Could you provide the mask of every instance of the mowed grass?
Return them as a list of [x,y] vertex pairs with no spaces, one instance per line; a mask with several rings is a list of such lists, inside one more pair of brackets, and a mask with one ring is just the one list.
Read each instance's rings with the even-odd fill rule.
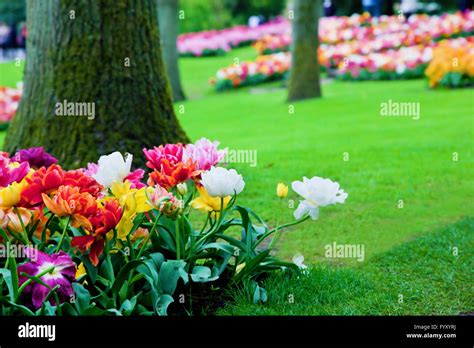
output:
[[[254,58],[255,52],[250,47],[234,50],[225,56],[202,58],[184,58],[180,60],[181,73],[185,91],[191,100],[174,105],[183,127],[193,140],[203,137],[221,141],[222,145],[232,150],[248,150],[257,152],[257,166],[251,167],[248,163],[233,164],[244,176],[247,185],[238,202],[250,206],[272,225],[279,215],[279,221],[291,221],[293,209],[298,203],[298,197],[292,192],[283,203],[275,196],[275,186],[279,181],[291,185],[291,181],[316,175],[337,180],[349,195],[346,204],[323,208],[318,221],[306,223],[285,231],[277,248],[279,256],[289,259],[297,252],[304,254],[306,263],[324,262],[324,245],[334,243],[365,244],[366,261],[379,253],[429,232],[438,227],[473,215],[473,178],[474,89],[450,90],[428,90],[426,80],[352,83],[348,82],[330,82],[323,85],[323,98],[290,104],[286,102],[286,91],[280,82],[221,93],[214,92],[208,82],[218,68],[240,61]],[[410,117],[380,117],[380,104],[390,100],[397,102],[417,102],[420,107],[420,120],[414,120]],[[21,69],[9,63],[0,65],[0,85],[14,86],[21,78]],[[346,259],[337,263],[352,263],[357,261]]]
[[[337,180],[349,195],[346,204],[322,209],[319,220],[295,227],[284,234],[278,247],[280,256],[290,258],[297,252],[301,252],[309,263],[324,260],[324,246],[333,242],[363,244],[368,258],[444,225],[473,214],[473,178],[474,93],[472,89],[452,90],[428,90],[426,80],[352,83],[348,82],[330,82],[323,85],[323,99],[293,103],[294,113],[289,112],[290,105],[285,101],[286,91],[280,82],[223,93],[209,92],[209,87],[200,79],[201,89],[186,80],[206,69],[212,74],[218,67],[206,67],[204,59],[187,59],[182,64],[182,77],[186,90],[201,91],[202,95],[184,103],[184,114],[179,115],[182,124],[193,140],[203,136],[221,141],[222,145],[234,150],[256,150],[258,155],[256,168],[243,163],[235,165],[243,174],[247,184],[239,203],[250,205],[273,224],[280,213],[280,221],[292,220],[291,201],[282,203],[275,195],[275,185],[281,181],[288,184],[305,176],[311,177],[315,175]],[[380,115],[381,103],[390,101],[397,102],[417,102],[420,107],[420,120],[409,117],[384,117]],[[242,52],[245,57],[249,55],[248,49],[232,51],[227,60],[228,65]],[[298,197],[291,193],[288,198],[296,205]]]
[[474,308],[474,251],[474,219],[469,218],[394,248],[373,258],[371,262],[358,267],[330,267],[326,265],[316,265],[307,276],[292,274],[274,274],[262,284],[269,294],[266,304],[253,304],[253,288],[249,285],[230,292],[234,300],[217,312],[222,315],[435,315],[453,315],[470,313]]

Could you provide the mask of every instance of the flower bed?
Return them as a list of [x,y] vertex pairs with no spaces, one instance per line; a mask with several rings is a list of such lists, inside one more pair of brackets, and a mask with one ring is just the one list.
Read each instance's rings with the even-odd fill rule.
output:
[[9,123],[15,114],[19,104],[21,98],[22,92],[21,88],[17,89],[6,87],[0,87],[0,131],[7,128]]
[[232,65],[227,68],[221,69],[216,73],[216,78],[211,80],[210,82],[215,85],[216,90],[219,91],[245,86],[256,85],[261,83],[284,78],[290,67],[290,54],[281,52],[279,53],[270,55],[260,56],[254,61],[246,61],[242,62],[238,65]]
[[[382,50],[428,43],[447,38],[472,35],[474,31],[474,11],[469,11],[464,13],[446,14],[439,16],[414,15],[407,21],[396,16],[383,16],[378,19],[362,16],[322,18],[319,33],[321,45],[345,47],[351,47],[351,53],[362,53],[366,54]],[[258,54],[268,54],[283,51],[288,51],[291,44],[291,35],[289,26],[286,32],[263,36],[253,44]]]
[[[373,53],[366,55],[349,55],[346,60],[339,63],[337,74],[338,78],[344,80],[381,80],[402,79],[419,78],[423,77],[428,65],[433,60],[433,53],[439,46],[448,47],[454,46],[459,47],[472,45],[474,38],[457,38],[434,43],[427,46],[421,45],[407,47],[403,47],[398,50],[391,50],[381,53]],[[437,60],[437,67],[430,69],[430,71],[437,70],[439,66],[451,64],[451,58],[445,55],[440,55]],[[462,69],[469,67],[469,54],[462,59]]]
[[432,89],[440,86],[454,88],[474,85],[474,37],[469,39],[447,40],[441,42],[433,53],[433,59],[430,63],[425,73],[429,80],[429,84]]
[[[470,42],[474,27],[474,11],[464,13],[448,14],[437,16],[418,15],[411,17],[407,22],[401,21],[396,17],[381,17],[379,21],[365,16],[350,18],[322,18],[321,38],[322,42],[333,42],[333,44],[322,43],[319,48],[318,59],[323,70],[335,70],[336,77],[343,80],[384,80],[418,78],[423,77],[425,69],[432,58],[433,50],[445,37],[462,42]],[[254,62],[246,62],[239,66],[232,66],[219,70],[212,82],[218,91],[243,86],[251,85],[284,78],[291,64],[291,54],[280,52],[261,56]],[[259,53],[275,52],[288,49],[292,38],[287,32],[279,35],[267,35],[253,45]],[[442,84],[447,85],[464,85],[470,83],[469,75],[448,73]],[[342,41],[332,35],[330,30],[325,30],[327,25],[343,35]],[[353,34],[342,34],[346,30],[353,30]],[[441,54],[436,63],[438,67],[443,56]],[[437,71],[441,68],[434,68],[429,71]],[[276,70],[274,62],[278,63]],[[466,63],[462,66],[471,66]]]
[[224,54],[232,49],[231,48],[249,44],[266,35],[276,33],[282,32],[287,24],[280,18],[253,28],[245,26],[236,26],[229,29],[205,31],[193,33],[187,33],[179,35],[177,42],[178,53],[182,56],[192,56],[197,57],[202,56],[219,55]]
[[[432,48],[435,44],[428,46],[421,45],[409,47],[403,47],[398,50],[393,50],[365,55],[351,54],[347,56],[334,56],[328,59],[322,46],[320,49],[319,59],[322,68],[333,68],[336,64],[336,78],[343,80],[383,80],[416,78],[423,77],[426,67],[432,57]],[[215,79],[211,81],[218,91],[256,84],[284,78],[287,74],[291,65],[291,53],[279,53],[259,57],[253,62],[245,62],[238,66],[232,66],[218,71]]]
[[381,53],[371,53],[367,55],[349,55],[346,61],[339,62],[337,73],[337,78],[344,80],[381,80],[404,79],[417,78],[422,77],[428,63],[432,57],[432,47],[428,46],[418,45],[419,46],[403,47],[398,50],[391,50]]
[[[266,301],[266,291],[257,283],[262,275],[271,271],[305,269],[300,256],[292,263],[277,259],[269,253],[285,228],[319,217],[319,207],[345,202],[347,195],[335,182],[317,177],[292,182],[292,190],[302,198],[294,214],[295,220],[270,228],[252,209],[237,204],[246,183],[235,170],[217,166],[225,156],[226,150],[219,150],[217,142],[202,139],[193,144],[169,144],[144,150],[148,169],[146,184],[142,180],[146,173],[141,168],[131,172],[132,155],[115,152],[82,169],[64,170],[53,157],[40,148],[21,150],[11,157],[4,153],[0,153],[0,239],[4,258],[0,258],[0,308],[2,315],[162,315],[179,312],[193,312],[192,302],[205,290],[207,298],[215,297],[217,287],[226,289],[250,281],[255,285],[254,302]],[[288,193],[288,186],[279,183],[275,199],[284,199]],[[189,295],[189,288],[197,289],[202,292]]]

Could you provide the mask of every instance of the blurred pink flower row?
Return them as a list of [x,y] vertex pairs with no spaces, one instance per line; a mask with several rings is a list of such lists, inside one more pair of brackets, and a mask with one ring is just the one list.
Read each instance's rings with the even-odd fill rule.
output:
[[21,87],[17,89],[13,88],[5,87],[0,87],[0,125],[10,122],[14,115],[18,107],[19,102],[21,98],[22,93],[22,89]]
[[[430,42],[436,39],[452,37],[464,33],[474,33],[474,10],[462,13],[446,14],[439,16],[415,15],[411,17],[406,21],[396,16],[383,16],[378,19],[370,19],[371,26],[356,26],[356,23],[349,21],[352,25],[346,26],[340,24],[346,22],[349,17],[322,18],[319,33],[321,46],[329,50],[335,50],[343,54],[359,53],[363,54],[405,46],[411,46]],[[265,54],[288,50],[291,43],[291,35],[289,26],[287,32],[265,36],[255,42],[254,46],[258,54]]]
[[[378,18],[373,18],[366,14],[359,15],[355,14],[349,17],[325,17],[320,19],[319,34],[321,43],[334,44],[356,40],[366,43],[378,38],[379,40],[370,51],[419,44],[435,38],[449,37],[462,32],[474,32],[474,11],[468,11],[463,13],[445,14],[439,16],[417,15],[411,16],[408,20],[400,16],[382,16]],[[284,18],[280,17],[272,21],[253,28],[246,26],[238,26],[221,30],[214,30],[183,34],[178,37],[177,45],[179,53],[183,55],[198,56],[220,54],[230,51],[232,47],[236,47],[244,43],[255,42],[258,53],[272,53],[277,50],[287,50],[291,42],[291,23]]]

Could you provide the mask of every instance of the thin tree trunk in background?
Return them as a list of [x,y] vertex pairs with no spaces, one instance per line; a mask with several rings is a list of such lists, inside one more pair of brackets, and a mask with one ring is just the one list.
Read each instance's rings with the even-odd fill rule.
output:
[[181,84],[178,62],[177,37],[178,37],[179,17],[178,19],[179,1],[177,0],[158,0],[158,16],[161,40],[163,51],[163,56],[168,75],[171,85],[173,100],[178,101],[184,100],[185,96]]
[[294,0],[294,18],[292,22],[292,60],[288,92],[288,100],[292,101],[311,98],[321,97],[320,80],[320,68],[317,56],[317,52],[319,44],[318,31],[318,24],[321,7],[321,0]]
[[[65,167],[75,167],[96,161],[100,155],[116,151],[129,152],[135,155],[135,164],[144,164],[142,148],[169,142],[184,142],[188,140],[174,113],[169,85],[161,55],[155,0],[40,0],[27,0],[27,22],[29,33],[23,95],[19,108],[5,140],[5,149],[10,152],[33,146],[42,146],[57,157]],[[95,117],[79,116],[77,110],[68,110],[74,115],[57,117],[56,110],[57,103],[71,103],[89,103],[89,111],[94,107]]]

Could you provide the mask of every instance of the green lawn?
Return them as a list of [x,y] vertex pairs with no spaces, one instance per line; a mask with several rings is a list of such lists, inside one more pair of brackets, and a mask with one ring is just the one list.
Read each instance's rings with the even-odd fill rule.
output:
[[[308,311],[316,315],[332,311],[339,314],[372,313],[416,313],[454,313],[474,308],[472,292],[472,246],[473,220],[466,220],[455,228],[439,229],[474,215],[474,186],[472,180],[474,173],[474,89],[429,91],[425,80],[353,83],[331,81],[323,85],[323,99],[293,103],[294,113],[290,113],[285,90],[280,82],[221,93],[213,92],[207,81],[218,68],[231,64],[234,58],[245,59],[253,58],[255,54],[251,48],[236,49],[222,57],[180,59],[182,79],[189,101],[176,104],[176,110],[184,104],[184,114],[178,114],[182,124],[193,140],[203,136],[221,141],[224,146],[237,150],[256,150],[258,155],[257,167],[246,164],[233,165],[244,174],[246,186],[239,203],[250,206],[273,224],[280,210],[280,220],[291,220],[293,210],[287,207],[291,202],[280,202],[275,195],[275,184],[317,175],[337,180],[349,195],[346,204],[322,209],[319,220],[298,226],[285,232],[276,250],[280,256],[289,259],[298,251],[305,256],[305,263],[318,265],[299,291],[310,299],[316,289],[323,291],[320,304],[331,304],[326,308],[317,307]],[[333,261],[324,257],[324,246],[333,242],[365,245],[365,262],[346,259]],[[390,100],[397,102],[418,102],[421,112],[419,121],[404,117],[380,117],[380,104]],[[278,297],[273,308],[246,305],[246,296],[239,299],[242,309],[225,309],[225,313],[303,313],[303,307],[278,307],[282,300]],[[0,66],[0,85],[14,85],[21,77],[21,70],[10,64]],[[446,256],[448,245],[457,243],[463,247],[464,256],[454,261]],[[389,305],[401,290],[411,302],[402,306]],[[424,298],[426,287],[440,303]],[[337,302],[345,296],[350,297],[348,308]],[[336,294],[331,296],[331,278],[335,278]],[[269,284],[287,286],[278,277]],[[267,286],[270,295],[276,293],[278,287]],[[451,299],[442,300],[441,295],[448,290]],[[290,193],[288,199],[297,203],[297,196]],[[335,270],[327,264],[346,265]],[[441,271],[443,278],[437,278],[435,269]],[[453,161],[453,152],[458,153],[458,161]],[[383,295],[384,288],[390,289],[390,294]],[[349,154],[349,160],[344,162],[344,153]],[[399,200],[403,200],[403,208],[398,208]],[[356,297],[350,299],[352,288]]]
[[[428,91],[425,80],[356,83],[331,82],[323,86],[324,99],[294,103],[294,114],[289,114],[285,90],[276,88],[280,83],[218,94],[209,92],[204,77],[188,85],[187,78],[197,72],[209,75],[217,67],[206,67],[204,59],[187,59],[182,62],[182,76],[187,90],[201,90],[203,95],[184,103],[185,113],[179,117],[188,134],[194,139],[203,136],[221,140],[224,145],[234,149],[250,149],[258,151],[258,165],[254,168],[244,164],[236,166],[244,173],[247,185],[241,200],[253,207],[267,219],[274,221],[280,204],[274,194],[276,182],[282,181],[288,183],[305,175],[310,177],[316,175],[336,179],[350,195],[345,205],[323,209],[319,221],[300,226],[286,233],[280,242],[280,254],[288,259],[297,251],[304,254],[308,262],[318,262],[324,257],[324,245],[334,242],[365,244],[365,254],[369,257],[442,226],[473,214],[473,178],[474,93],[472,89],[449,91],[444,90]],[[404,102],[420,102],[421,119],[380,117],[380,103],[390,100]],[[291,209],[284,209],[285,219],[291,219]],[[451,159],[456,151],[460,157],[457,163]],[[401,198],[405,206],[400,210],[397,203]],[[349,161],[342,160],[345,152],[349,153]],[[226,62],[231,63],[234,56],[229,56]],[[238,51],[248,56],[247,49]],[[194,87],[199,81],[201,88]],[[292,194],[289,199],[298,199]],[[224,58],[213,58],[221,62]]]
[[[474,288],[472,280],[474,276],[474,260],[472,252],[474,248],[474,219],[470,218],[449,226],[434,233],[417,239],[374,257],[372,261],[359,267],[330,267],[323,265],[315,266],[308,276],[280,274],[274,274],[263,284],[268,293],[267,303],[256,305],[252,303],[253,293],[250,286],[231,293],[236,302],[218,311],[223,315],[432,315],[454,315],[472,312],[474,308]],[[453,246],[458,247],[459,253],[456,257],[453,253]]]

